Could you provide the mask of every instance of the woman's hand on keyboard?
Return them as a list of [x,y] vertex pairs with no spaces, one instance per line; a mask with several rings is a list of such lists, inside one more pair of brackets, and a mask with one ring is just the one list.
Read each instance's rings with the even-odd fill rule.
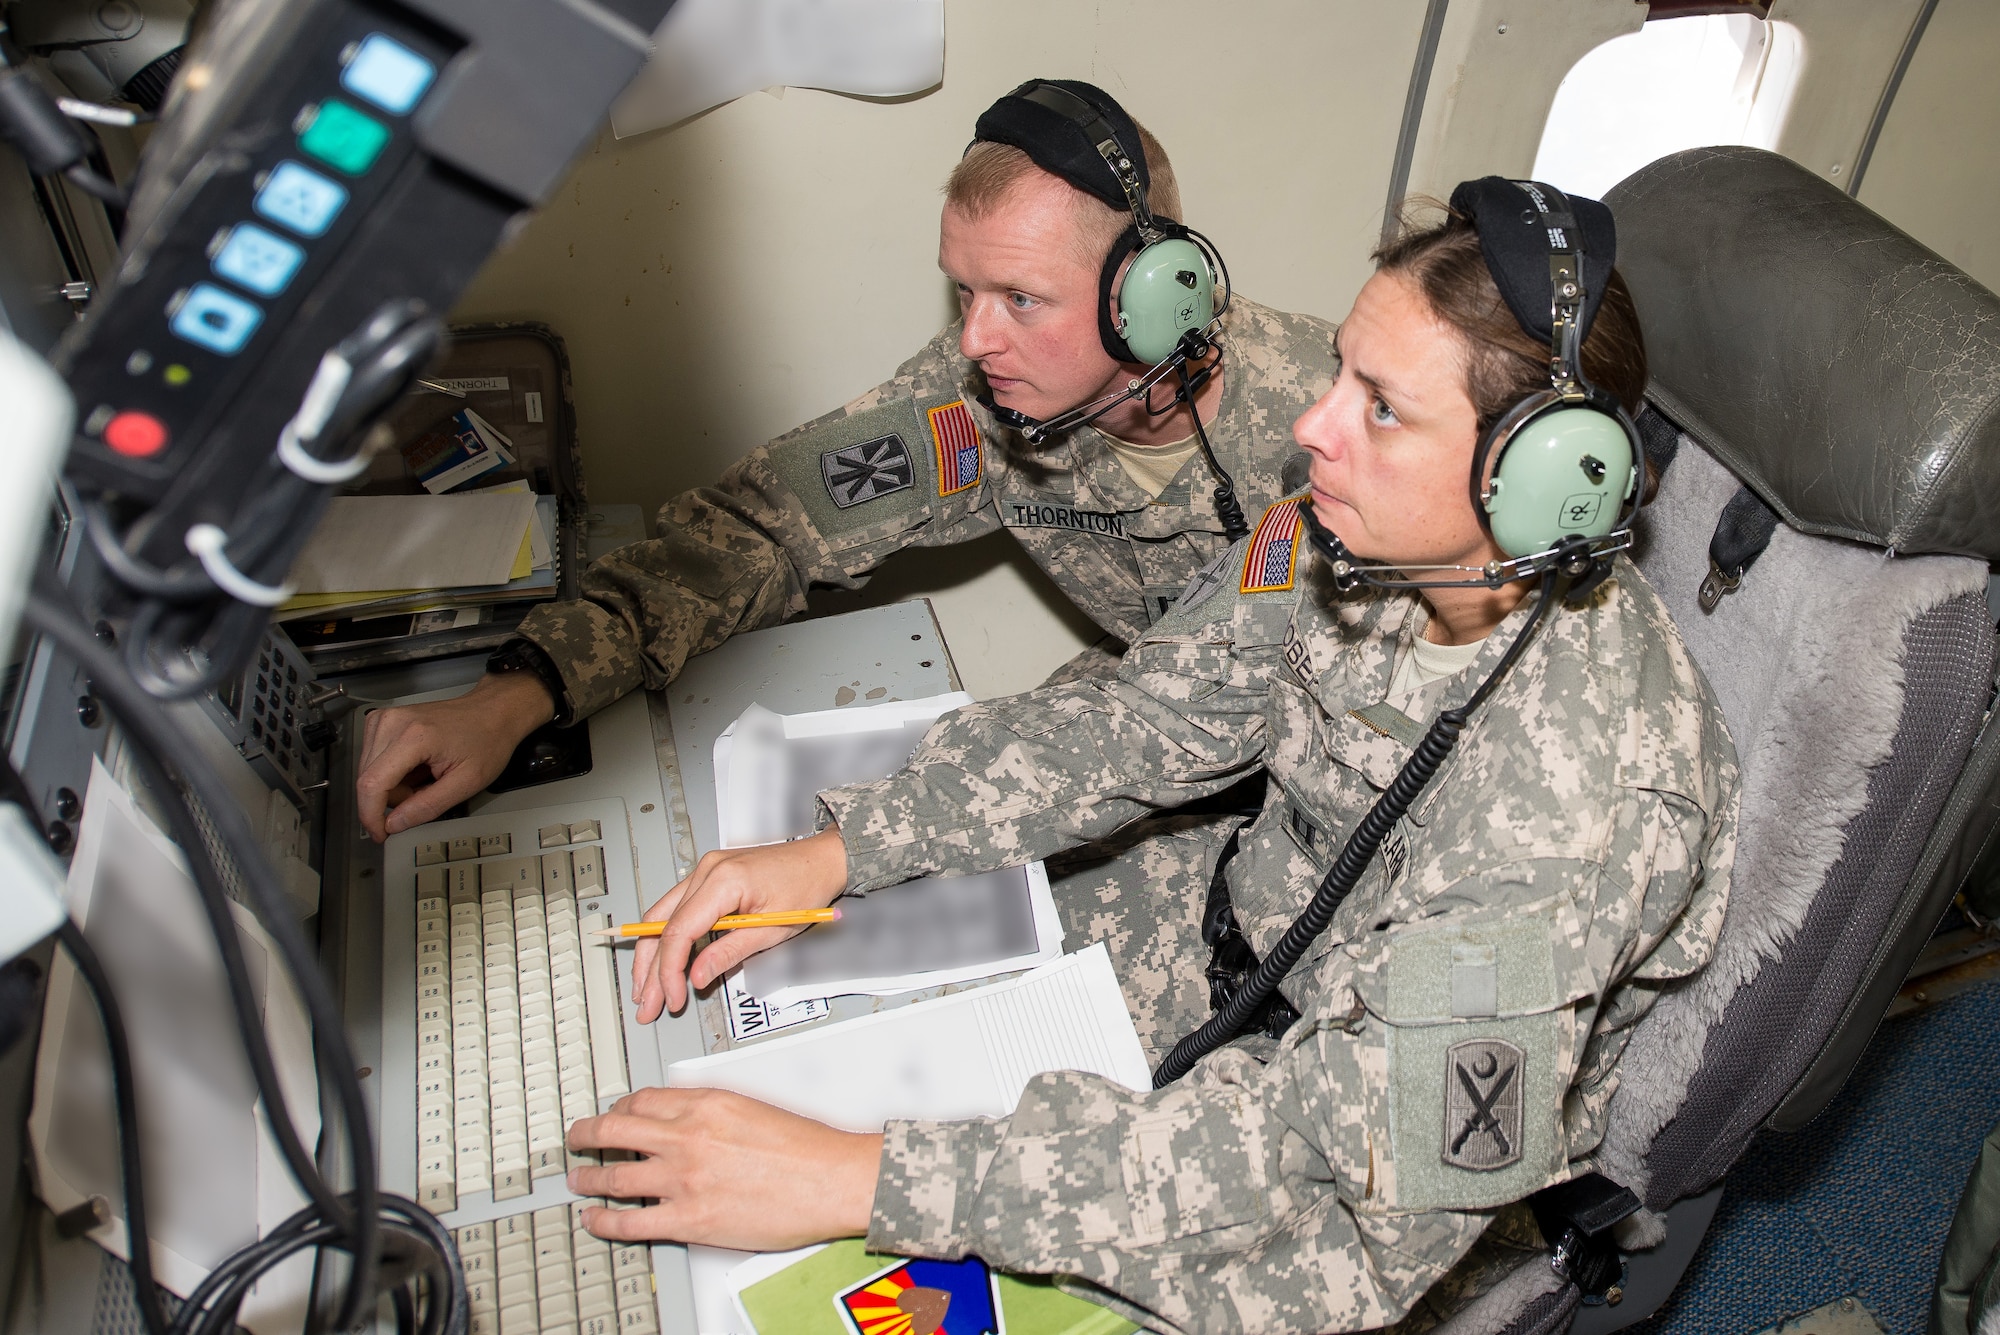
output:
[[374,711],[367,716],[357,789],[358,819],[376,841],[429,821],[485,788],[502,771],[519,741],[553,716],[554,704],[547,691],[531,673],[484,675],[471,691],[456,698]]
[[572,1169],[567,1184],[578,1195],[657,1199],[657,1204],[637,1209],[589,1209],[583,1215],[584,1226],[599,1237],[620,1241],[666,1239],[757,1251],[783,1250],[869,1231],[883,1137],[845,1132],[744,1096],[717,1089],[644,1089],[620,1099],[608,1114],[572,1123],[567,1142],[577,1150],[616,1149],[644,1156],[633,1161]]
[[651,1023],[666,1009],[678,1014],[686,1006],[690,989],[703,989],[744,960],[802,931],[803,927],[746,928],[725,932],[688,965],[693,944],[723,915],[826,907],[847,887],[845,848],[837,828],[831,827],[809,837],[775,845],[711,852],[702,857],[691,874],[646,910],[643,920],[669,923],[659,938],[640,940],[635,947],[634,973],[640,1023]]

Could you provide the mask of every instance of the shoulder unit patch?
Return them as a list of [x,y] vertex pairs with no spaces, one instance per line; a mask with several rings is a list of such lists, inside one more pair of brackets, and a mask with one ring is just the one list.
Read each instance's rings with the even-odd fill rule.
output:
[[983,476],[979,435],[972,416],[961,399],[927,410],[927,419],[933,438],[937,468],[938,495],[947,497],[977,485]]
[[820,455],[820,467],[827,491],[835,506],[843,510],[914,486],[914,467],[908,448],[899,434],[892,433],[856,444],[826,451]]
[[1498,1039],[1475,1039],[1455,1044],[1446,1051],[1445,1136],[1441,1159],[1448,1165],[1477,1172],[1488,1172],[1507,1167],[1522,1158],[1524,1069],[1527,1053],[1513,1043]]
[[1299,511],[1304,498],[1294,497],[1275,503],[1267,508],[1253,533],[1246,556],[1239,591],[1245,594],[1290,590],[1294,584],[1298,543],[1302,522]]

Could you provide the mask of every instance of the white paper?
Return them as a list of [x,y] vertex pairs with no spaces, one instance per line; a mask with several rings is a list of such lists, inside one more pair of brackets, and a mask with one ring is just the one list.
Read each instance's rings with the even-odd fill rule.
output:
[[[154,1270],[163,1286],[185,1296],[226,1256],[252,1242],[305,1204],[268,1135],[208,923],[177,848],[152,825],[99,762],[94,763],[69,884],[70,913],[84,926],[116,989],[133,1056]],[[95,1006],[65,955],[59,954],[50,977],[29,1133],[42,1198],[57,1213],[99,1195],[122,1203],[107,1055]],[[248,911],[232,906],[289,1112],[309,1149],[318,1138],[318,1095],[307,1020],[275,947]],[[309,1252],[281,1265],[246,1300],[241,1324],[260,1335],[299,1329],[312,1271]],[[90,1235],[107,1250],[130,1259],[122,1215]]]
[[[531,557],[533,568],[537,570],[545,569],[553,564],[553,533],[556,527],[556,497],[537,495],[534,523],[530,526]],[[531,488],[525,479],[515,479],[511,481],[483,488],[473,488],[462,494],[471,495],[514,494],[531,492]]]
[[[842,921],[819,925],[755,957],[740,970],[741,990],[768,1005],[780,1007],[837,994],[889,995],[1011,972],[1053,959],[1061,952],[1063,933],[1043,868],[1037,863],[973,876],[923,878],[841,901]],[[913,700],[782,716],[753,703],[719,736],[714,749],[718,823],[724,848],[772,843],[809,835],[815,827],[819,791],[889,776],[902,768],[936,718],[973,701],[963,691]]]
[[[1089,1071],[1141,1092],[1151,1087],[1151,1074],[1103,944],[1096,943],[1010,981],[824,1026],[722,1053],[675,1063],[667,1070],[667,1086],[729,1089],[852,1132],[879,1132],[889,1119],[947,1120],[1010,1114],[1029,1080],[1045,1070]],[[688,1248],[702,1335],[752,1335],[737,1313],[729,1280],[753,1254],[697,1246]]]
[[819,925],[750,959],[741,969],[741,982],[749,993],[769,1006],[784,1008],[809,998],[853,994],[884,996],[1015,972],[1060,956],[1064,935],[1042,862],[974,876],[922,878],[838,901],[843,917],[839,922]]
[[336,497],[289,575],[299,594],[338,593],[505,585],[536,507],[535,496],[524,491],[487,494]]
[[668,126],[757,89],[778,86],[810,87],[866,96],[899,96],[937,86],[944,74],[944,0],[678,0],[654,36],[654,55],[614,105],[610,117],[618,138]]
[[974,702],[967,692],[954,692],[921,699],[782,716],[754,703],[723,731],[714,746],[719,846],[733,848],[780,842],[815,832],[818,791],[887,777],[901,769],[938,716]]

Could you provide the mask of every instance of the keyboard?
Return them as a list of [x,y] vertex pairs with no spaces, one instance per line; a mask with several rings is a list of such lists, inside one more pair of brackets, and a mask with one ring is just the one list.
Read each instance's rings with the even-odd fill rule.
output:
[[596,1159],[565,1150],[567,1124],[600,1111],[632,1088],[663,1083],[657,1048],[633,1021],[629,1007],[631,951],[604,945],[595,930],[638,919],[641,908],[624,803],[613,798],[431,823],[391,838],[383,847],[381,1179],[385,1188],[413,1196],[455,1230],[472,1298],[472,1330],[485,1335],[651,1335],[660,1327],[648,1248],[603,1244],[580,1229],[580,1201],[565,1186],[567,1168]]

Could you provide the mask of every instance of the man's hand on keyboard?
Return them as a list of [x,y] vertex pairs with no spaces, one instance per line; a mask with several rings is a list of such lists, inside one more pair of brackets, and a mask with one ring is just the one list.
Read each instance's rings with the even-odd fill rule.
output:
[[591,1234],[614,1240],[666,1239],[757,1251],[782,1250],[868,1232],[883,1137],[845,1132],[741,1095],[716,1089],[644,1089],[620,1099],[607,1114],[574,1122],[567,1133],[571,1149],[617,1149],[645,1156],[632,1161],[569,1170],[569,1188],[578,1195],[657,1199],[656,1205],[633,1210],[590,1209],[582,1217]]
[[658,939],[641,939],[635,947],[634,974],[640,1023],[651,1023],[667,1008],[678,1015],[687,1003],[690,988],[703,989],[741,962],[802,931],[803,927],[746,928],[725,932],[687,966],[694,943],[723,915],[826,907],[846,888],[845,848],[837,828],[830,827],[810,837],[775,845],[711,852],[702,857],[691,874],[650,907],[643,919],[670,924]]
[[501,772],[520,740],[553,716],[555,706],[546,689],[529,672],[483,676],[470,692],[453,699],[373,711],[367,716],[357,792],[359,819],[364,829],[378,842],[436,817],[485,788]]

